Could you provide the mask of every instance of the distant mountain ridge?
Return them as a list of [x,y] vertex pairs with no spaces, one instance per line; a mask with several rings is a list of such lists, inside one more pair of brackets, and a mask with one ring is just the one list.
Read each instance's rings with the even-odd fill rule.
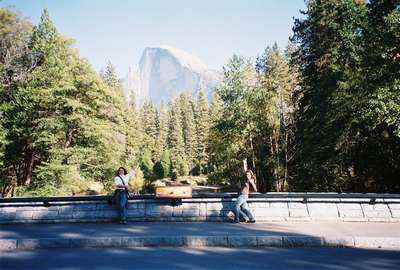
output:
[[182,50],[168,46],[162,46],[158,47],[149,47],[144,49],[138,66],[131,66],[122,81],[123,82],[124,96],[129,103],[133,94],[137,104],[141,104],[147,100],[151,100],[154,104],[159,105],[162,101],[166,103],[183,92],[189,93],[195,96],[201,88],[205,93],[211,99],[214,88],[220,84],[222,80],[222,72],[210,69],[198,58]]

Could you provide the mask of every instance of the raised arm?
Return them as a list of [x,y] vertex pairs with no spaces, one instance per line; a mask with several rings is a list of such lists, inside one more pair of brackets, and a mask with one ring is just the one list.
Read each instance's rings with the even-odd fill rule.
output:
[[131,178],[135,176],[135,173],[136,171],[139,167],[137,164],[136,167],[131,169],[129,173],[128,172],[128,177]]

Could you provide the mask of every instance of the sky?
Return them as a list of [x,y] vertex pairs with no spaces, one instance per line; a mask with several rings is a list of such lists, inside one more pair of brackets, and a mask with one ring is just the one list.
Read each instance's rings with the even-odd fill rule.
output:
[[114,65],[119,76],[123,77],[127,73],[129,65],[134,65],[138,63],[144,48],[166,45],[181,49],[200,58],[209,68],[220,69],[226,64],[231,56],[235,53],[245,57],[254,59],[275,42],[283,49],[291,36],[294,18],[301,17],[300,10],[305,10],[304,0],[0,0],[0,7],[13,6],[20,11],[34,23],[38,23],[43,9],[47,8],[54,23],[61,34],[75,40],[74,47],[78,48],[81,56],[87,58],[94,68],[98,71],[105,66],[108,60]]

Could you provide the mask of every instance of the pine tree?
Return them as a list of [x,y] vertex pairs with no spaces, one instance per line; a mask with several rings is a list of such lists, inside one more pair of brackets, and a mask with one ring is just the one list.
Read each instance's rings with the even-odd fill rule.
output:
[[157,128],[156,149],[155,159],[162,159],[163,152],[167,149],[167,145],[168,125],[168,118],[167,109],[163,102],[161,102],[158,112],[157,119]]
[[252,148],[259,148],[253,152],[255,159],[256,154],[254,152],[258,152],[260,167],[258,171],[259,179],[263,182],[267,179],[272,179],[267,183],[261,183],[261,186],[267,185],[267,189],[272,188],[277,191],[287,190],[288,186],[289,161],[291,158],[290,148],[293,144],[293,133],[295,102],[293,98],[293,94],[297,84],[297,80],[296,73],[291,68],[288,62],[275,43],[272,48],[267,47],[263,55],[257,59],[256,68],[259,77],[260,85],[259,90],[252,95],[251,107],[257,109],[251,114],[255,115],[257,130],[254,140],[256,145]]
[[199,163],[202,169],[201,170],[202,172],[206,172],[206,166],[208,161],[207,146],[208,139],[210,126],[210,121],[209,117],[208,104],[204,91],[200,90],[197,98],[196,111],[196,115],[195,119],[196,123],[196,150],[195,148],[196,154],[196,159]]
[[220,113],[220,117],[214,124],[211,133],[212,135],[209,140],[209,147],[210,159],[209,163],[213,170],[208,179],[213,182],[236,184],[242,176],[242,160],[251,156],[250,144],[255,125],[251,113],[250,98],[256,86],[256,76],[255,71],[250,62],[237,55],[233,55],[224,71],[224,79],[223,84],[216,90],[222,101],[222,108]]
[[185,154],[185,159],[187,162],[190,169],[194,166],[196,140],[195,136],[196,130],[195,126],[194,109],[194,105],[191,97],[186,94],[181,94],[179,98],[179,104],[181,109],[182,115],[182,124],[184,144]]
[[118,89],[122,87],[117,76],[115,68],[111,61],[108,61],[105,69],[103,70],[105,71],[100,72],[100,75],[103,80],[106,84],[112,88]]
[[141,146],[142,151],[147,150],[151,153],[151,159],[156,161],[157,157],[157,150],[156,143],[158,131],[157,124],[157,111],[154,105],[149,100],[142,105],[140,113],[140,118],[142,129],[143,134]]
[[154,173],[160,178],[165,178],[171,175],[172,166],[170,154],[169,150],[164,150],[161,157],[161,160],[156,163],[154,169]]
[[125,137],[121,127],[123,127],[123,102],[120,94],[109,86],[103,83],[87,62],[81,59],[75,50],[69,47],[72,43],[60,35],[55,28],[47,11],[44,10],[39,25],[34,28],[29,46],[33,55],[39,59],[38,64],[23,84],[17,88],[7,106],[3,112],[5,116],[4,126],[8,131],[6,138],[9,142],[5,151],[7,162],[6,166],[17,168],[10,177],[14,177],[18,180],[16,184],[20,193],[53,195],[60,194],[70,194],[84,188],[88,181],[102,181],[110,187],[109,179],[121,163],[124,155]]
[[140,142],[143,140],[141,139],[143,135],[140,132],[138,120],[137,114],[138,115],[136,107],[136,101],[134,96],[132,96],[125,115],[126,131],[126,163],[131,165],[137,162],[139,152]]
[[297,47],[294,57],[299,67],[302,76],[296,137],[299,145],[295,162],[300,165],[296,168],[297,180],[296,186],[302,190],[309,190],[340,191],[344,189],[353,171],[351,163],[347,162],[347,158],[354,130],[353,121],[358,113],[360,100],[357,96],[358,87],[360,62],[363,49],[363,37],[362,32],[366,19],[365,4],[358,1],[349,0],[339,1],[324,1],[320,0],[308,2],[307,18],[295,21],[293,41]]
[[63,65],[68,61],[67,57],[68,53],[67,47],[69,43],[61,37],[57,32],[49,16],[48,11],[44,9],[39,25],[34,28],[29,46],[32,53],[38,57],[40,65],[36,67],[30,77],[29,82],[17,88],[3,113],[6,119],[5,128],[9,131],[6,138],[9,142],[5,156],[11,166],[18,169],[14,171],[18,186],[31,184],[33,177],[34,169],[42,160],[47,158],[50,154],[47,150],[52,143],[60,135],[58,123],[50,120],[55,116],[54,106],[56,108],[57,101],[56,94],[69,87],[67,75],[68,66]]
[[168,140],[167,138],[168,143],[168,147],[171,152],[171,158],[173,165],[176,165],[177,160],[182,159],[185,157],[184,141],[182,125],[182,115],[178,100],[173,101],[175,102],[170,102],[168,108],[169,121]]

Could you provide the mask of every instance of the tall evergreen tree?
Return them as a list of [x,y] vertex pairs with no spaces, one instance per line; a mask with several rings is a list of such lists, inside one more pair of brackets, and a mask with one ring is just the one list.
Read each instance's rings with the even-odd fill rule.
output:
[[179,104],[181,109],[182,115],[182,124],[185,153],[185,158],[188,163],[190,170],[194,165],[196,141],[195,134],[196,136],[196,131],[194,113],[194,105],[189,95],[185,94],[181,94],[179,98]]
[[109,180],[115,169],[121,162],[121,158],[124,153],[124,134],[117,129],[123,124],[121,105],[122,101],[121,96],[108,86],[103,84],[87,62],[82,60],[74,50],[70,48],[71,42],[60,35],[55,28],[47,11],[44,10],[39,25],[34,28],[29,45],[32,54],[39,58],[38,64],[24,83],[15,88],[13,94],[2,111],[5,115],[3,125],[7,130],[6,138],[8,142],[5,151],[6,162],[5,167],[13,168],[12,173],[6,177],[18,179],[14,185],[33,194],[67,194],[73,192],[79,186],[83,187],[88,180]]
[[200,90],[197,98],[196,111],[195,110],[196,116],[195,115],[196,125],[196,158],[204,172],[208,161],[207,149],[207,145],[209,133],[210,125],[209,112],[207,99],[204,93],[204,91]]
[[156,159],[161,159],[164,151],[167,149],[167,145],[168,125],[168,118],[167,109],[163,102],[161,102],[158,112],[157,119],[157,131],[156,148],[157,150]]
[[157,111],[155,107],[152,102],[148,101],[142,105],[140,115],[140,119],[142,127],[142,135],[143,133],[142,139],[141,146],[143,153],[145,149],[149,151],[151,155],[151,158],[153,161],[157,159],[157,154],[156,143],[158,131],[157,124]]
[[107,64],[104,70],[105,71],[100,72],[100,75],[101,77],[107,85],[113,88],[117,88],[115,89],[121,88],[121,86],[118,78],[116,72],[114,65],[110,62],[112,61],[107,61]]
[[171,159],[174,167],[178,161],[184,159],[185,157],[184,141],[182,125],[182,115],[180,105],[177,99],[173,102],[170,102],[168,108],[169,121],[168,142],[168,146],[171,152]]

